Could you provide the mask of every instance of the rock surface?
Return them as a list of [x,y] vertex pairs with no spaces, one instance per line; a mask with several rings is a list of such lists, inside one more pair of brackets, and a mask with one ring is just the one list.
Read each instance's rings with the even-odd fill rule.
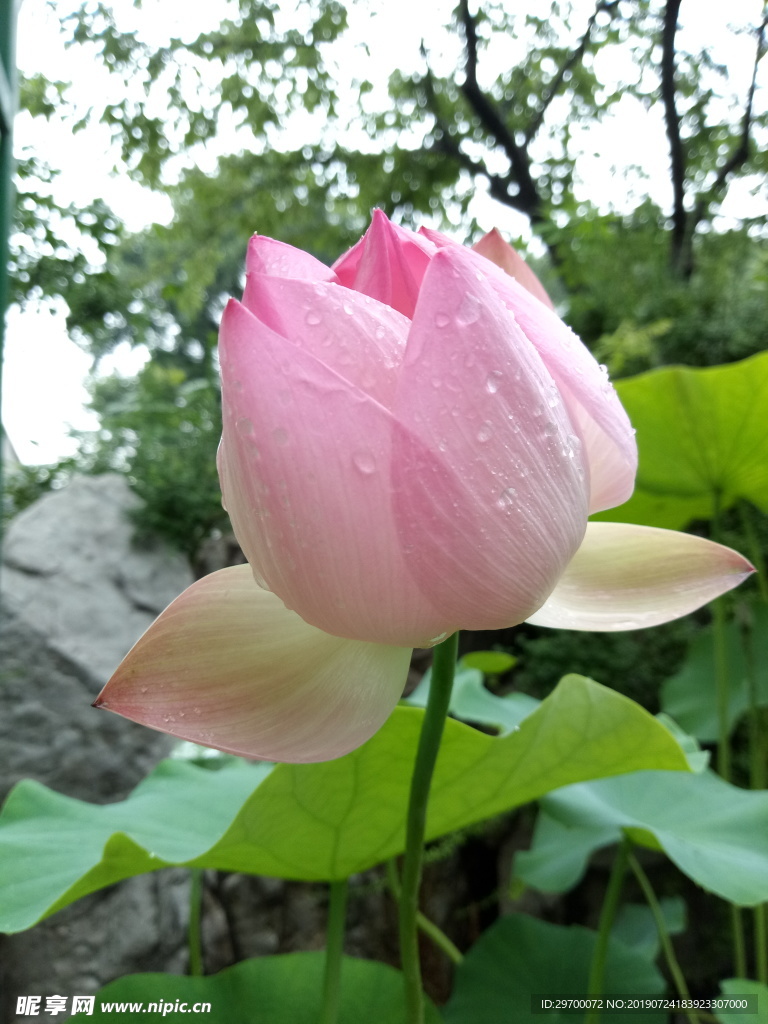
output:
[[[98,803],[123,798],[172,747],[169,738],[89,706],[122,658],[161,610],[193,581],[186,559],[162,547],[136,546],[127,513],[136,501],[122,476],[77,477],[64,489],[46,495],[12,521],[4,539],[0,589],[0,799],[20,778],[32,778],[68,795]],[[183,959],[186,878],[180,873],[142,877],[93,896],[21,935],[0,939],[0,988],[7,1005],[0,1004],[0,1019],[14,1020],[17,995],[88,994],[113,977],[139,970],[177,970]]]

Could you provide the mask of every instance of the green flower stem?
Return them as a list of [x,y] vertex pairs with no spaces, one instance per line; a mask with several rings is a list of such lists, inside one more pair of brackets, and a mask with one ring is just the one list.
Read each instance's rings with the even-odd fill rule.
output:
[[[630,847],[629,839],[625,835],[617,849],[601,910],[598,928],[598,935],[591,963],[587,994],[591,997],[596,997],[602,994],[605,967],[611,930],[615,919],[627,866]],[[585,1017],[585,1024],[597,1024],[600,1018],[600,1010],[590,1010]]]
[[203,888],[203,870],[198,868],[192,868],[190,872],[190,907],[188,929],[188,953],[189,957],[188,972],[190,976],[200,976],[204,975],[202,951],[201,927]]
[[[683,974],[676,957],[670,935],[659,903],[648,878],[634,854],[630,850],[628,858],[629,865],[638,882],[653,916],[656,927],[669,972],[679,997],[684,1000],[690,999],[690,994]],[[699,1024],[700,1019],[697,1013],[689,1009],[685,1014],[691,1024]]]
[[424,1007],[418,946],[418,898],[421,876],[429,790],[448,711],[458,651],[458,632],[435,647],[429,695],[421,730],[412,778],[406,825],[406,840],[400,901],[400,950],[405,989],[406,1017],[408,1024],[424,1024]]
[[[455,965],[461,964],[464,956],[447,935],[432,921],[420,911],[417,914],[417,926]],[[401,888],[394,860],[389,860],[386,865],[387,877],[388,884],[395,900],[400,904]]]
[[322,1008],[318,1024],[336,1024],[339,1010],[341,994],[341,979],[345,925],[348,890],[348,881],[344,880],[330,883],[330,896],[327,929],[325,965]]

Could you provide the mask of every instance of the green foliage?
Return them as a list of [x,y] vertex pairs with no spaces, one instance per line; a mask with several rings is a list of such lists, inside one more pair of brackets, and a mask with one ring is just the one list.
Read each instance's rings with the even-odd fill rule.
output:
[[[115,1020],[115,1011],[101,1010],[104,1003],[143,1003],[142,1019],[149,1024],[162,1024],[167,1013],[173,1013],[177,1000],[188,1003],[191,1010],[195,1003],[209,1002],[211,1010],[204,1015],[210,1024],[230,1024],[234,1021],[247,1021],[251,1024],[316,1024],[320,1017],[325,955],[321,952],[289,954],[248,960],[208,977],[188,977],[163,974],[140,974],[123,977],[99,990],[91,1021]],[[406,1024],[401,973],[388,965],[345,956],[342,961],[342,977],[338,1024],[359,1024],[361,1019],[380,1020],[392,1024]],[[440,1024],[441,1018],[431,1001],[426,1000],[424,1024]],[[147,1012],[148,1003],[160,1003],[159,1012]],[[85,1020],[87,1014],[76,1014],[72,1020]]]
[[[731,731],[754,701],[756,707],[768,706],[768,608],[764,605],[745,606],[741,604],[739,621],[732,621],[725,626],[728,688],[728,722]],[[717,696],[715,640],[712,629],[700,632],[691,644],[688,656],[680,670],[665,683],[662,692],[662,707],[680,726],[703,742],[716,742],[719,736]]]
[[643,772],[568,787],[544,799],[530,851],[519,853],[515,862],[515,874],[528,884],[545,891],[562,891],[574,885],[584,872],[588,858],[595,850],[618,841],[625,832],[634,842],[665,853],[679,869],[701,887],[739,905],[752,906],[768,900],[768,792],[747,791],[726,783],[712,772],[692,773],[653,772]]
[[[469,952],[456,972],[455,990],[443,1013],[446,1024],[474,1024],[478,1021],[494,1022],[531,1020],[539,1016],[532,1011],[532,995],[584,998],[588,990],[590,967],[597,939],[597,932],[578,926],[563,927],[520,914],[514,914],[500,919],[485,932]],[[630,993],[649,996],[660,995],[666,985],[647,952],[613,939],[609,941],[602,994],[606,996]],[[599,1019],[607,1024],[661,1024],[666,1018],[662,1012],[612,1013],[604,1009]],[[547,1020],[567,1024],[584,1020],[584,1014],[550,1009],[543,1014]]]
[[[123,802],[98,807],[62,796],[30,780],[14,788],[0,819],[0,930],[16,931],[98,889],[130,876],[175,864],[307,880],[340,880],[403,852],[404,813],[423,712],[401,706],[370,741],[337,761],[305,765],[226,763],[215,772],[183,762],[164,762]],[[636,704],[588,680],[571,675],[509,736],[491,737],[449,719],[434,774],[427,825],[428,840],[507,811],[575,781],[652,767],[686,772],[686,758],[669,732]]]
[[113,376],[96,381],[93,391],[93,405],[100,412],[101,430],[90,442],[90,464],[93,471],[127,470],[130,483],[143,503],[132,515],[141,533],[163,537],[191,556],[195,555],[201,543],[216,529],[228,529],[228,518],[221,505],[216,465],[216,453],[220,432],[220,402],[217,384],[203,377],[191,378],[177,365],[154,360],[149,362],[135,380]]
[[692,519],[710,519],[743,499],[768,512],[768,441],[765,430],[768,413],[768,353],[761,353],[738,363],[701,369],[674,367],[657,370],[617,383],[617,391],[637,431],[640,459],[634,495],[627,503],[595,518],[613,521],[636,522],[673,529],[685,527]]
[[664,212],[647,201],[626,218],[590,209],[561,229],[546,232],[560,257],[558,268],[566,290],[569,322],[614,374],[623,375],[639,372],[664,363],[709,365],[741,359],[764,349],[766,340],[765,324],[768,317],[768,290],[766,286],[767,241],[744,228],[719,233],[708,230],[696,239],[694,271],[689,279],[682,280],[670,271]]
[[2,496],[2,534],[11,519],[45,494],[64,485],[75,470],[77,463],[74,458],[68,458],[52,465],[19,466],[4,470]]
[[[755,1024],[768,1024],[768,987],[764,984],[753,980],[740,978],[731,978],[721,982],[722,995],[735,997],[747,995],[754,996],[757,1001],[757,1014],[754,1018]],[[716,1015],[718,1021],[722,1024],[742,1024],[744,1012],[719,1011]]]

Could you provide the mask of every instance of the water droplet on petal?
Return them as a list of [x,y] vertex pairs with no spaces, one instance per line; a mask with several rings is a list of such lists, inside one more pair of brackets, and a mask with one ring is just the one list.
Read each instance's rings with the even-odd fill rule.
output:
[[236,428],[240,434],[251,435],[254,433],[254,426],[251,420],[246,417],[239,417],[236,422]]
[[285,446],[288,442],[289,437],[287,431],[282,428],[277,428],[272,431],[272,437],[276,444],[280,446]]
[[493,427],[491,423],[487,421],[485,421],[478,432],[477,437],[479,442],[483,443],[487,442],[493,435]]
[[558,432],[558,428],[556,422],[548,421],[544,427],[544,433],[546,437],[552,437],[556,436]]
[[441,642],[446,639],[449,635],[447,631],[441,633],[434,637],[430,638],[429,644],[436,644]]
[[500,371],[491,371],[486,380],[486,391],[490,394],[496,394],[502,381],[503,375]]
[[503,509],[508,509],[516,504],[517,490],[513,487],[507,487],[500,495],[496,502],[497,507]]
[[450,317],[444,313],[440,312],[435,315],[434,320],[436,326],[441,327],[446,327],[450,322]]
[[481,304],[479,299],[471,293],[466,293],[461,302],[457,315],[457,321],[463,325],[467,325],[475,323],[480,319],[481,311]]
[[318,326],[322,321],[321,317],[315,310],[311,310],[306,313],[305,317],[305,321],[308,325],[313,326]]
[[369,475],[374,473],[376,469],[376,461],[372,452],[368,450],[361,450],[353,454],[352,460],[357,470],[365,475]]

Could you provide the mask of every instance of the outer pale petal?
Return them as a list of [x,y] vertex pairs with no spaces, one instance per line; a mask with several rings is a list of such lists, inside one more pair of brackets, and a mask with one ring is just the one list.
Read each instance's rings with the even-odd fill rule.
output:
[[333,283],[304,281],[254,274],[248,274],[243,303],[260,321],[302,349],[311,353],[342,376],[386,406],[391,406],[411,321],[395,310],[362,294]]
[[[462,625],[440,614],[411,576],[393,512],[392,462],[394,439],[403,432],[390,412],[318,359],[259,323],[241,304],[231,300],[223,317],[220,339],[222,377],[223,433],[218,462],[223,496],[236,535],[257,577],[306,621],[328,633],[349,638],[406,646],[425,646],[440,633]],[[437,463],[436,455],[414,440],[422,464],[432,469]],[[461,490],[448,471],[444,486],[451,502],[458,503]]]
[[652,626],[678,618],[693,611],[742,582],[755,568],[735,550],[689,534],[635,525],[596,522],[589,524],[584,541],[554,591],[539,611],[527,620],[534,625],[589,631],[622,631]]
[[279,598],[255,585],[247,565],[224,569],[200,580],[173,601],[127,655],[95,704],[162,732],[247,757],[274,761],[307,762],[334,759],[361,745],[381,727],[402,694],[411,650],[333,638],[310,626],[284,607]]
[[246,259],[246,273],[267,274],[276,277],[290,278],[317,281],[336,281],[336,277],[332,270],[306,252],[287,244],[265,236],[253,235],[249,241]]
[[366,294],[392,307],[410,318],[413,314],[423,277],[435,248],[426,238],[391,223],[382,211],[375,210],[368,230],[360,241],[334,264],[333,268],[341,284]]
[[553,303],[537,276],[522,257],[518,254],[514,248],[505,241],[498,230],[494,228],[475,244],[472,249],[501,268],[507,275],[514,278],[533,295],[552,310]]
[[[410,431],[401,438],[394,459],[394,501],[403,542],[410,552],[408,565],[424,594],[464,629],[492,629],[519,623],[542,603],[579,546],[585,530],[588,484],[570,421],[546,367],[488,283],[478,278],[470,253],[451,247],[437,252],[426,274],[408,343],[394,414]],[[444,469],[437,473],[420,463],[420,452],[412,446],[411,437],[419,437],[423,449],[438,452]],[[450,470],[465,489],[458,501],[443,489]]]

